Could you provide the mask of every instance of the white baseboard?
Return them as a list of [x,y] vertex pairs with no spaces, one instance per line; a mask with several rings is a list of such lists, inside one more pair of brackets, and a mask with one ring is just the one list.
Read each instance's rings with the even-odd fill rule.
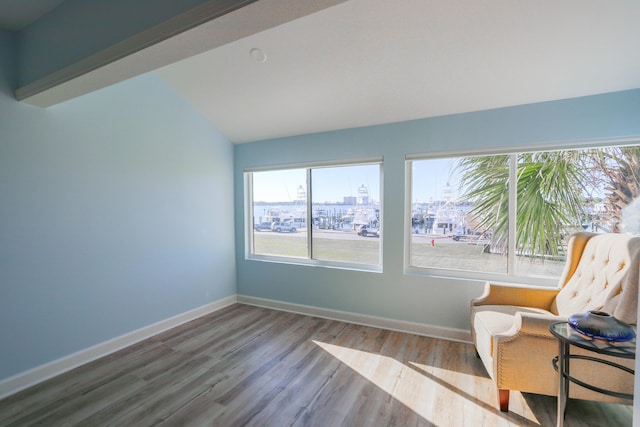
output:
[[423,324],[318,307],[291,303],[275,300],[239,295],[233,295],[139,329],[69,355],[18,374],[0,381],[0,399],[16,393],[24,389],[102,357],[185,323],[233,304],[238,303],[330,319],[368,326],[460,342],[471,343],[471,336],[469,331]]
[[180,314],[147,326],[96,345],[31,369],[0,381],[0,399],[10,395],[60,374],[129,346],[180,325],[233,304],[237,302],[236,295],[233,295]]
[[343,311],[291,303],[275,300],[254,297],[241,295],[237,295],[237,302],[243,304],[251,305],[318,317],[385,329],[454,341],[468,343],[472,342],[470,331],[398,320]]

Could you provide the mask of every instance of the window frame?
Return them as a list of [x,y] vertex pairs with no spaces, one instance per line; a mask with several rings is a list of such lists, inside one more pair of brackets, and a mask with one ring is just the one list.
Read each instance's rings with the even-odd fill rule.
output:
[[413,189],[412,170],[413,161],[500,155],[509,155],[510,159],[509,180],[509,197],[508,220],[509,224],[508,239],[508,253],[516,254],[516,230],[517,194],[517,157],[519,153],[587,149],[592,148],[636,145],[640,145],[640,139],[636,137],[579,141],[574,141],[570,143],[557,143],[540,145],[533,147],[527,146],[509,147],[509,149],[499,149],[480,151],[455,151],[439,152],[430,154],[420,153],[409,154],[405,156],[405,195],[404,218],[404,274],[410,276],[436,277],[477,281],[488,281],[496,283],[526,285],[544,287],[557,287],[557,279],[540,277],[518,275],[515,266],[517,256],[507,256],[507,270],[506,274],[430,267],[411,266],[412,200]]
[[[383,228],[384,216],[383,212],[384,198],[383,192],[384,176],[384,165],[382,157],[373,157],[338,161],[316,162],[245,168],[243,172],[244,190],[244,218],[245,260],[330,268],[379,273],[383,272]],[[379,169],[380,227],[378,264],[366,264],[343,261],[334,261],[313,259],[312,212],[313,195],[312,188],[312,169],[355,166],[363,166],[365,165],[377,165]],[[305,169],[306,179],[305,183],[307,192],[306,209],[307,213],[306,217],[307,225],[306,229],[307,249],[307,254],[306,258],[277,255],[254,254],[254,226],[253,203],[253,173],[286,170],[291,169]]]

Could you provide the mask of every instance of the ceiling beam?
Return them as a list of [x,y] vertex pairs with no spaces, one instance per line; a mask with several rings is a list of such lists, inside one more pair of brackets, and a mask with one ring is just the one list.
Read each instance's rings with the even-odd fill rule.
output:
[[33,105],[47,107],[85,94],[190,57],[340,3],[346,0],[320,0],[312,2],[301,2],[297,0],[231,0],[224,2],[210,0],[196,7],[65,67],[33,82],[18,88],[15,93],[17,99]]

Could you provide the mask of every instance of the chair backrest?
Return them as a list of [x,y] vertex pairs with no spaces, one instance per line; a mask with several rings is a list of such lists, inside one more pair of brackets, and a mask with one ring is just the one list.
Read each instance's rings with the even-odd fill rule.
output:
[[566,265],[559,284],[561,288],[551,308],[552,313],[564,316],[594,310],[600,310],[611,314],[618,319],[629,324],[637,324],[638,288],[640,277],[640,237],[614,233],[600,234],[581,232],[570,237]]

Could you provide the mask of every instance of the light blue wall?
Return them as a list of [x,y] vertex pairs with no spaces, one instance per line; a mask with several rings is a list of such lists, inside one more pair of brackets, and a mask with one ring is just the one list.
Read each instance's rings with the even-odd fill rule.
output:
[[11,95],[14,84],[7,78],[13,65],[11,36],[0,32],[0,380],[12,375],[211,302],[235,294],[235,262],[233,224],[233,148],[231,143],[154,75],[145,75],[45,110],[16,102]]
[[[595,139],[640,136],[640,89],[589,97],[426,119],[394,124],[324,133],[238,145],[235,150],[236,235],[237,289],[239,294],[453,328],[468,330],[468,307],[470,299],[480,294],[483,282],[431,277],[403,275],[403,251],[405,155],[416,153],[453,153],[550,146],[562,147],[579,141]],[[384,238],[382,274],[245,260],[243,217],[243,170],[252,167],[310,162],[379,157],[384,157]]]

